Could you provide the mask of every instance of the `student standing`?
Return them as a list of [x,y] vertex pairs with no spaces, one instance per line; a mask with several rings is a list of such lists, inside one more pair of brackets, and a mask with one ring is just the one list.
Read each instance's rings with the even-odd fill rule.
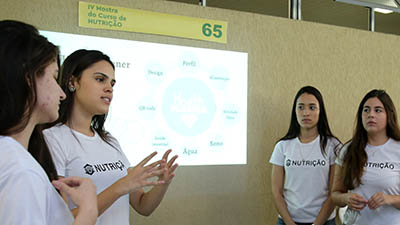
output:
[[332,198],[335,204],[341,207],[348,205],[348,210],[345,215],[345,224],[370,225],[384,224],[391,225],[400,224],[400,131],[397,118],[397,113],[394,105],[389,95],[384,90],[372,90],[364,96],[358,108],[357,115],[356,125],[352,139],[343,147],[336,161],[335,178],[332,193]]
[[[146,163],[157,154],[152,153],[133,169],[128,169],[130,165],[116,139],[104,129],[104,123],[113,97],[113,87],[116,82],[114,65],[108,56],[99,51],[82,49],[76,51],[67,57],[62,66],[60,84],[68,98],[60,105],[60,118],[53,127],[43,131],[54,158],[56,167],[59,175],[63,177],[76,176],[83,176],[91,178],[98,187],[98,204],[99,212],[98,225],[114,224],[129,225],[129,204],[141,215],[149,215],[157,208],[164,196],[174,176],[174,172],[178,165],[174,163],[177,156],[172,157],[168,162],[169,150],[165,153],[162,159],[147,166]],[[144,193],[143,186],[153,186],[150,191]],[[69,204],[74,214],[78,209],[75,205]],[[148,179],[153,177],[158,177],[158,179]]]
[[[58,74],[58,48],[42,36],[38,32],[33,26],[18,21],[0,21],[0,133],[0,216],[1,224],[14,225],[26,224],[37,225],[90,225],[95,223],[97,215],[96,194],[96,188],[92,181],[83,178],[73,177],[57,180],[57,174],[49,151],[38,128],[39,124],[51,122],[58,118],[58,108],[60,101],[65,100],[65,95],[56,81]],[[73,201],[80,209],[75,219],[53,185],[64,195]]]
[[321,93],[316,88],[309,86],[305,86],[299,90],[295,97],[293,104],[289,129],[286,135],[279,140],[276,145],[270,160],[272,167],[272,191],[275,204],[279,214],[277,225],[311,224],[320,225],[335,225],[335,217],[334,206],[329,196],[333,177],[335,154],[336,150],[340,145],[340,143],[330,130],[323,100]]

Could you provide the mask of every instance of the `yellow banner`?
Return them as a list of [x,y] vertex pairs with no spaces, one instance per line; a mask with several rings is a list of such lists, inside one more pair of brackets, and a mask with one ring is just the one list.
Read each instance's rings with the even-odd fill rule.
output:
[[141,10],[118,7],[106,5],[83,2],[79,1],[79,26],[84,27],[101,29],[125,31],[145,33],[179,37],[202,40],[221,43],[227,43],[227,22],[223,21],[213,20],[182,16],[173,15]]

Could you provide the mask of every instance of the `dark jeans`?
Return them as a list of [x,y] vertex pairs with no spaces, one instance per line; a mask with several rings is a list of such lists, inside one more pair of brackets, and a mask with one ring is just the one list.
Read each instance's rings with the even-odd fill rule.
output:
[[[334,218],[330,220],[329,220],[324,223],[324,225],[336,225],[335,218]],[[286,225],[283,220],[284,219],[278,218],[277,225]],[[294,222],[298,225],[312,225],[312,223],[302,223]]]

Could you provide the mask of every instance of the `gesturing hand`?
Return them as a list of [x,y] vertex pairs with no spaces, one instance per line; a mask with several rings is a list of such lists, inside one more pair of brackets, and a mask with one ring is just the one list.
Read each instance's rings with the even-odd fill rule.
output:
[[363,197],[358,194],[354,193],[349,193],[348,203],[347,205],[352,209],[357,211],[361,211],[368,203],[368,201],[363,198]]
[[67,178],[60,178],[62,179],[52,181],[52,184],[60,191],[62,196],[68,196],[72,201],[76,205],[80,208],[80,212],[83,211],[88,213],[93,217],[95,222],[98,212],[97,207],[97,203],[96,186],[91,179],[87,178],[75,177],[69,177]]
[[166,182],[163,180],[152,181],[150,178],[157,177],[165,173],[167,169],[160,165],[165,161],[161,160],[157,161],[146,166],[146,165],[158,152],[154,152],[148,156],[144,159],[136,166],[132,168],[128,168],[128,174],[124,177],[119,180],[120,185],[122,194],[127,194],[138,190],[146,186],[153,186],[163,184]]
[[162,158],[161,168],[166,168],[162,174],[158,176],[160,178],[157,180],[162,181],[166,182],[165,183],[165,184],[169,184],[171,182],[175,175],[174,172],[178,166],[178,164],[174,164],[175,160],[179,157],[176,155],[174,156],[168,161],[169,154],[173,151],[170,149],[164,153],[164,154]]

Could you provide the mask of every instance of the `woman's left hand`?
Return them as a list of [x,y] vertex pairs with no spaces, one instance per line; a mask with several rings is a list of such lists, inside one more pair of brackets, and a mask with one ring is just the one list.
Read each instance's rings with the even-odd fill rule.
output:
[[173,156],[168,162],[168,159],[169,155],[172,151],[173,150],[169,149],[164,154],[162,158],[164,162],[162,164],[161,162],[161,167],[164,168],[166,168],[165,172],[159,176],[159,181],[164,181],[166,185],[167,184],[171,183],[171,182],[175,175],[174,172],[178,166],[178,164],[174,163],[175,161],[178,157],[178,155]]
[[377,209],[378,208],[383,205],[387,205],[391,204],[390,201],[390,195],[387,195],[382,192],[376,192],[368,201],[368,207],[373,210]]

